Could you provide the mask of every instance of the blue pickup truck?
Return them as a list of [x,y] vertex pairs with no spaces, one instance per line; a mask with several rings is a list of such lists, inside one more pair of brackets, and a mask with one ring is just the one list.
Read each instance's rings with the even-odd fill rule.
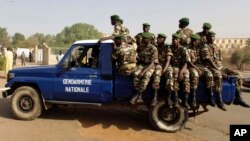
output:
[[[135,94],[132,82],[133,77],[125,77],[118,74],[111,58],[113,43],[111,40],[105,41],[100,44],[97,43],[97,40],[85,40],[81,41],[76,41],[68,50],[62,59],[57,65],[49,66],[42,66],[19,68],[9,71],[8,76],[7,83],[5,86],[7,90],[3,92],[3,97],[11,96],[11,109],[15,118],[25,120],[31,120],[40,116],[44,110],[48,109],[50,105],[63,104],[86,105],[90,105],[103,106],[113,104],[124,106],[130,106],[129,101]],[[188,110],[180,106],[171,108],[169,108],[165,105],[164,98],[165,94],[164,90],[159,90],[160,95],[158,104],[155,106],[149,106],[148,114],[150,122],[156,129],[168,132],[175,132],[181,129],[188,119]],[[235,95],[235,78],[231,77],[223,82],[223,101],[230,104],[233,102]],[[208,98],[205,93],[204,83],[200,80],[197,96],[198,103],[208,102]],[[144,94],[145,105],[149,105],[152,95],[152,90],[149,85]],[[99,50],[98,57],[93,58],[93,50]],[[96,64],[92,65],[94,61]]]

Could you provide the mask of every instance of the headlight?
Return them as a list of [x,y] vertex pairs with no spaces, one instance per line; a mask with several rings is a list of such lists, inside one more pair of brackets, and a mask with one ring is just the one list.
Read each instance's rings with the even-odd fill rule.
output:
[[7,78],[7,80],[11,79],[15,77],[15,73],[8,73]]

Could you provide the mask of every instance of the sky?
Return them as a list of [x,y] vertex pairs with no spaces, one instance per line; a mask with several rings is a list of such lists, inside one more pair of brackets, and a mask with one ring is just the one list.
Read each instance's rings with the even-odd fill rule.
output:
[[24,34],[27,37],[33,34],[38,33],[50,34],[55,35],[63,30],[65,26],[70,26],[76,23],[85,23],[93,25],[101,32],[108,34],[112,33],[113,29],[110,23],[110,16],[117,13],[124,21],[124,25],[129,29],[131,34],[134,35],[142,31],[142,23],[146,22],[151,24],[151,32],[155,34],[164,33],[169,37],[178,30],[178,20],[183,17],[188,17],[190,21],[189,27],[195,31],[193,32],[198,32],[202,30],[202,25],[204,22],[208,22],[212,24],[212,29],[216,34],[218,38],[250,38],[250,0],[153,0],[149,1],[145,0],[69,0],[0,0],[0,27],[7,28],[8,34],[13,35],[17,32]]

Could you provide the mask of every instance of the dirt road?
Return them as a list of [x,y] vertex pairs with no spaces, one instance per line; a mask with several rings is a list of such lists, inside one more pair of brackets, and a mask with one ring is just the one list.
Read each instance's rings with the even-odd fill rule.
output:
[[[167,141],[165,140],[174,141],[196,141],[205,140],[222,141],[229,140],[229,124],[250,124],[250,109],[242,108],[238,106],[231,105],[226,107],[229,111],[224,112],[216,108],[209,107],[209,112],[204,113],[196,117],[196,119],[190,117],[186,126],[182,131],[175,133],[166,133],[155,131],[148,121],[146,117],[128,110],[115,108],[77,107],[57,107],[45,112],[41,117],[31,121],[22,121],[13,119],[10,110],[10,99],[5,99],[0,96],[0,141],[76,141],[141,141]],[[250,89],[244,89],[244,97],[247,102],[250,103]],[[0,87],[4,86],[5,82],[4,78],[0,78]]]

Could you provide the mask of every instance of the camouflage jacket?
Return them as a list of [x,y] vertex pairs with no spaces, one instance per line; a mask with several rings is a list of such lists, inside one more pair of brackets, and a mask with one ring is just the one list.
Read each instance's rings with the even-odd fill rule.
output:
[[177,67],[181,69],[186,62],[187,64],[189,57],[187,51],[187,49],[180,45],[179,46],[178,48],[173,46],[172,44],[170,47],[171,48],[171,52],[173,55],[171,58],[171,59],[170,63],[172,67]]
[[222,59],[221,50],[214,44],[205,44],[205,45],[202,49],[201,51],[202,59],[204,63],[205,66],[209,66],[211,65],[207,63],[206,59],[207,59],[211,58],[212,62],[213,60],[215,64],[216,64],[218,68],[222,67]]
[[118,47],[115,47],[112,53],[112,58],[118,62],[118,66],[124,65],[127,64],[136,63],[136,52],[135,48],[131,45],[130,44],[122,43],[122,45]]
[[156,47],[154,45],[150,44],[147,46],[142,46],[138,47],[137,52],[138,53],[137,58],[137,62],[138,64],[147,65],[151,63],[151,62],[155,62],[153,63],[157,64],[159,63],[158,56],[158,51]]
[[202,32],[198,32],[195,34],[197,34],[201,37],[200,41],[202,45],[203,43],[203,45],[207,43],[207,39],[206,38],[207,34],[206,34],[201,31]]
[[[201,50],[199,46],[198,48],[191,45],[190,46],[189,45],[187,49],[188,57],[188,62],[192,62],[193,64],[198,66],[202,66],[201,54]],[[189,67],[191,67],[190,65]]]
[[184,47],[185,46],[189,44],[191,40],[190,37],[192,36],[193,32],[190,28],[182,28],[184,29],[179,29],[176,33],[180,34],[182,38],[181,43]]
[[123,26],[122,24],[118,23],[116,24],[115,24],[114,28],[114,32],[111,34],[114,36],[121,34],[123,34],[125,36],[129,36],[129,29]]
[[169,46],[165,45],[161,47],[160,48],[157,44],[156,47],[158,51],[159,64],[163,67],[164,67],[167,61],[167,56],[172,56],[173,55],[171,50]]

